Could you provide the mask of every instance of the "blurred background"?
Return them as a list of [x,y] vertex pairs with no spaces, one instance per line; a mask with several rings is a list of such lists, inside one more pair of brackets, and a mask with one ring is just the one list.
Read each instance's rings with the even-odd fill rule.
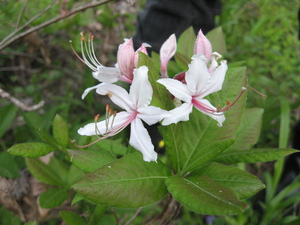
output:
[[[52,122],[56,114],[60,114],[68,122],[71,137],[77,139],[77,129],[90,120],[97,114],[105,111],[105,106],[96,94],[90,93],[82,102],[81,95],[86,88],[98,83],[92,76],[90,69],[77,58],[70,47],[69,40],[71,40],[76,51],[80,54],[80,31],[91,32],[95,37],[95,52],[100,62],[106,66],[115,66],[118,45],[135,34],[137,15],[144,7],[145,1],[128,0],[110,1],[109,3],[88,8],[90,1],[72,0],[53,1],[49,0],[16,0],[10,1],[0,0],[0,88],[7,92],[28,106],[36,105],[41,101],[45,102],[44,106],[37,110],[28,112],[23,111],[4,98],[0,98],[0,184],[25,177],[22,172],[26,166],[23,158],[10,155],[5,151],[12,145],[23,142],[36,141],[38,137],[35,127],[51,134]],[[249,85],[267,96],[267,99],[249,89],[247,107],[260,107],[264,109],[261,135],[256,147],[290,147],[299,148],[300,134],[300,56],[298,12],[300,5],[299,0],[282,1],[278,0],[222,0],[222,14],[216,17],[216,25],[222,27],[225,37],[228,52],[222,56],[230,63],[239,63],[247,67]],[[293,179],[297,182],[300,165],[297,158],[294,154],[292,159],[286,159],[288,163],[277,162],[243,165],[246,169],[258,176],[267,184],[267,189],[249,201],[250,207],[244,214],[233,217],[221,217],[211,220],[189,212],[182,212],[175,224],[299,224],[299,208],[300,196],[298,192],[299,186],[292,183]],[[23,224],[17,211],[14,207],[7,209],[3,193],[8,191],[1,187],[0,194],[0,224],[11,225]],[[58,210],[52,210],[52,215],[37,219],[43,224],[60,224]],[[17,38],[21,33],[60,16],[57,21],[23,37]],[[68,13],[81,7],[86,7],[86,9],[67,17]],[[10,43],[15,37],[16,41]]]

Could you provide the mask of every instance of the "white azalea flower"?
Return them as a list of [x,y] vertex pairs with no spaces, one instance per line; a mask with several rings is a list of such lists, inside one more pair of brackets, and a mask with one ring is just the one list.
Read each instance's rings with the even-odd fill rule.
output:
[[149,125],[153,125],[169,115],[169,112],[153,106],[149,106],[152,99],[153,90],[148,78],[148,67],[144,66],[137,69],[134,69],[134,77],[130,88],[129,93],[123,88],[114,84],[103,83],[97,87],[96,92],[101,95],[106,95],[117,105],[125,110],[110,116],[108,119],[97,123],[91,123],[78,130],[78,134],[88,136],[101,135],[105,138],[112,136],[118,133],[130,124],[131,127],[129,144],[142,153],[144,161],[157,161],[157,154],[154,149],[151,139],[146,129],[143,125],[142,120]]
[[206,99],[203,98],[210,94],[221,90],[227,69],[227,64],[225,60],[221,61],[221,65],[215,69],[211,75],[209,72],[205,60],[202,53],[198,54],[193,56],[191,64],[189,64],[189,69],[186,73],[185,78],[186,84],[174,79],[168,78],[160,79],[156,82],[158,82],[166,87],[173,96],[183,101],[183,104],[176,108],[172,110],[172,116],[164,119],[162,123],[164,125],[168,125],[172,123],[176,123],[180,121],[186,121],[189,119],[189,115],[192,111],[193,107],[214,119],[218,122],[218,126],[222,126],[222,123],[226,120],[223,112],[218,110]]

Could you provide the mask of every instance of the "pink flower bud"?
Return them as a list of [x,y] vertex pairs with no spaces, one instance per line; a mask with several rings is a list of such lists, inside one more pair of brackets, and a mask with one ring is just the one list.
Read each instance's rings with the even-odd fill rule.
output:
[[117,56],[118,66],[120,70],[122,75],[126,77],[126,79],[133,81],[133,70],[135,67],[134,63],[135,55],[132,38],[129,39],[125,39],[125,41],[124,43],[119,45]]
[[139,52],[141,52],[147,55],[148,55],[146,47],[147,49],[147,47],[151,47],[150,45],[146,43],[142,43],[142,44],[139,49],[138,48],[136,52],[135,53],[134,63],[136,69],[137,68],[138,62],[138,58]]
[[160,50],[161,71],[162,78],[163,77],[168,77],[167,72],[167,66],[168,62],[174,55],[176,51],[177,47],[176,38],[175,34],[172,34],[163,44]]
[[198,33],[196,41],[194,47],[194,54],[196,55],[200,53],[201,53],[205,56],[207,61],[206,62],[210,61],[212,54],[212,47],[210,42],[202,32],[201,29]]

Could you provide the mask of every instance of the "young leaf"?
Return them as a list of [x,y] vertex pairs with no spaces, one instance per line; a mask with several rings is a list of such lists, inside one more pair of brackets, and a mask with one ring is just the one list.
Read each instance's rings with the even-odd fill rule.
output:
[[53,208],[60,205],[69,198],[69,191],[65,189],[53,188],[50,189],[42,193],[39,198],[39,202],[42,208]]
[[159,161],[157,163],[153,162],[146,162],[142,160],[142,155],[137,152],[135,153],[127,154],[122,158],[110,163],[95,171],[86,175],[83,179],[73,185],[73,189],[81,195],[93,202],[98,204],[124,208],[133,208],[147,205],[157,201],[164,196],[167,192],[165,184],[165,179],[171,175],[168,167]]
[[220,185],[212,180],[207,176],[200,176],[183,178],[181,177],[173,176],[166,180],[167,187],[172,196],[184,206],[193,211],[199,213],[209,215],[231,215],[241,213],[246,207],[245,203],[239,200],[233,191]]
[[222,186],[230,189],[236,192],[240,199],[246,199],[252,196],[265,187],[265,185],[255,176],[237,168],[238,167],[229,166],[216,163],[211,163],[206,166],[202,168],[202,169],[191,174],[189,177],[195,176],[206,175],[214,181]]
[[42,182],[46,184],[52,185],[59,186],[63,187],[65,185],[63,181],[58,177],[55,171],[50,167],[42,162],[38,159],[34,159],[26,158],[26,163],[29,170],[32,175],[37,179]]
[[70,156],[70,161],[84,172],[91,172],[114,160],[116,159],[113,156],[103,152],[87,150],[68,150],[68,152]]
[[293,153],[298,152],[297,150],[291,149],[271,149],[261,148],[263,149],[258,148],[248,149],[231,152],[223,152],[223,154],[215,158],[214,161],[222,163],[233,164],[244,162],[244,163],[265,162],[276,160]]
[[[161,128],[165,143],[167,152],[174,169],[178,174],[183,175],[191,170],[187,170],[190,163],[194,161],[192,156],[197,155],[200,151],[208,146],[217,142],[232,139],[234,139],[236,133],[239,127],[246,100],[246,94],[244,93],[240,98],[225,114],[226,119],[222,127],[218,127],[216,121],[195,109],[193,111],[190,115],[189,121],[179,123],[175,125],[173,124]],[[223,86],[223,90],[208,96],[210,101],[215,105],[226,103],[226,100],[234,101],[241,92],[241,87],[246,85],[246,81],[245,68],[236,67],[228,70]]]
[[176,62],[182,71],[186,71],[188,70],[188,66],[191,62],[191,57],[188,57],[179,52],[176,52],[175,57],[174,55]]
[[64,121],[62,117],[57,114],[54,119],[53,124],[53,135],[55,139],[62,147],[66,148],[69,141],[68,126],[66,122]]
[[226,49],[225,37],[223,32],[222,27],[218,27],[214,29],[207,33],[206,37],[208,38],[211,43],[214,52],[217,52],[221,54],[225,54],[227,50]]
[[0,118],[3,118],[0,121],[0,138],[4,135],[9,128],[12,122],[15,118],[16,117],[17,107],[15,105],[11,104],[4,106],[1,107],[0,112]]
[[75,213],[68,211],[60,211],[60,214],[63,219],[67,225],[87,225],[87,224],[86,220],[82,217],[81,217]]
[[189,59],[194,55],[194,46],[196,39],[196,35],[194,31],[193,27],[190,27],[184,31],[180,36],[178,40],[177,48],[177,52],[182,54],[184,56]]
[[12,179],[20,176],[19,171],[18,165],[16,161],[15,162],[15,157],[8,153],[4,151],[2,152],[0,152],[0,176]]
[[7,150],[10,154],[15,155],[26,157],[35,158],[46,155],[47,154],[53,151],[57,150],[58,149],[46,143],[38,142],[33,142],[31,143],[23,143],[14,145],[10,148]]

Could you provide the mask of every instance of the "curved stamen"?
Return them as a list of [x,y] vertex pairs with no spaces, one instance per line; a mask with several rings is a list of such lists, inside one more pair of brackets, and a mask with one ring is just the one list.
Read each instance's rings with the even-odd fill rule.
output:
[[229,110],[229,108],[231,108],[240,98],[246,90],[246,89],[247,88],[243,87],[242,86],[241,91],[236,99],[231,103],[228,101],[226,103],[227,106],[226,106],[221,109],[217,109],[217,112],[223,112]]
[[94,71],[96,71],[97,68],[89,62],[85,55],[85,50],[87,50],[86,42],[86,38],[83,36],[83,32],[81,32],[81,49],[82,55],[84,62],[88,67]]

